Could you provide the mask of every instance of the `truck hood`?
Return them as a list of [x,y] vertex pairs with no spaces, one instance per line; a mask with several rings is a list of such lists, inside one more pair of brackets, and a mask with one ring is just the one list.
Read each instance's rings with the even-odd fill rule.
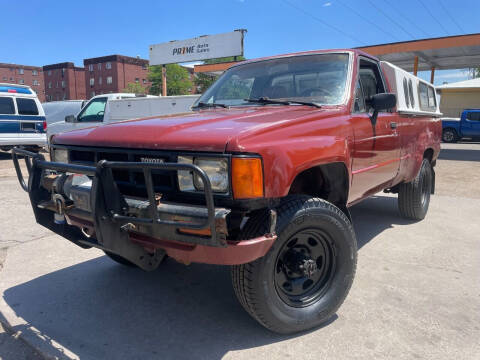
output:
[[55,144],[85,146],[180,150],[223,152],[232,139],[236,137],[237,143],[240,138],[248,136],[278,127],[290,126],[299,121],[307,121],[338,113],[340,109],[336,108],[324,109],[293,105],[291,106],[254,106],[238,108],[205,110],[197,112],[125,121],[71,131],[55,136],[53,142]]

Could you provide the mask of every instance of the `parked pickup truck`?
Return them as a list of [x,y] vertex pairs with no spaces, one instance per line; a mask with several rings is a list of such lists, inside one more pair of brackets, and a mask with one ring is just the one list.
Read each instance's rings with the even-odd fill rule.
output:
[[[14,148],[14,160],[21,185],[29,194],[37,222],[83,248],[97,247],[118,263],[153,271],[168,256],[184,264],[195,262],[231,266],[232,282],[239,301],[250,315],[267,328],[280,333],[292,333],[318,326],[331,318],[345,299],[353,282],[357,259],[357,245],[349,207],[383,190],[398,194],[399,213],[406,218],[420,221],[426,215],[435,180],[434,167],[440,150],[441,122],[433,86],[396,67],[357,50],[331,50],[306,52],[245,61],[229,69],[197,100],[191,113],[128,121],[64,133],[54,137],[50,163],[41,156]],[[19,156],[26,156],[30,171],[27,185],[18,165]]]
[[480,139],[480,109],[465,109],[462,113],[460,119],[442,119],[442,138],[444,142],[456,142],[464,138],[468,138],[474,140]]

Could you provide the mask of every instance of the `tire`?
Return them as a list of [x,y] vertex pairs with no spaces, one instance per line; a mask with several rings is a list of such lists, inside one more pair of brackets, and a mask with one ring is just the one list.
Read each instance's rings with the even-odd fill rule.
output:
[[431,165],[428,159],[423,159],[420,170],[416,177],[411,182],[399,184],[398,202],[400,214],[405,218],[413,220],[421,220],[425,218],[429,205],[432,187],[433,177]]
[[[332,204],[322,199],[303,196],[293,196],[285,199],[277,209],[278,218],[276,230],[278,238],[265,256],[250,263],[232,266],[231,272],[233,285],[237,298],[246,311],[263,326],[277,333],[290,334],[316,327],[325,323],[332,318],[346,297],[352,284],[356,269],[357,253],[356,239],[351,223],[342,211]],[[248,239],[268,233],[268,214],[260,214],[249,219],[242,230],[241,238]],[[311,274],[312,266],[312,261],[317,265],[317,271]],[[323,250],[324,257],[315,257]],[[309,249],[305,244],[312,245]]]
[[458,135],[456,131],[454,129],[450,128],[447,128],[443,130],[442,135],[442,140],[447,143],[454,143],[458,141]]

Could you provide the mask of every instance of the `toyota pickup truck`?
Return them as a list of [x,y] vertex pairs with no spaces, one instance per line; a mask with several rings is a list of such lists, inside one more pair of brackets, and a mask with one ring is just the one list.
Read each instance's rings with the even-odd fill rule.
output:
[[[268,329],[280,333],[292,333],[319,326],[330,320],[346,297],[354,278],[357,260],[357,245],[349,207],[383,190],[398,194],[399,215],[419,221],[426,216],[435,180],[434,167],[440,150],[441,130],[440,114],[432,85],[390,64],[357,50],[331,50],[306,52],[245,61],[230,68],[202,95],[188,113],[121,122],[55,135],[51,149],[51,161],[46,161],[42,155],[15,148],[13,159],[21,186],[28,192],[37,222],[82,248],[98,247],[117,263],[153,271],[168,256],[183,264],[196,263],[230,265],[233,287],[240,303],[251,316]],[[24,156],[30,176],[26,183],[19,162]]]
[[480,140],[480,109],[465,109],[462,113],[460,119],[442,119],[442,138],[444,142],[448,142],[453,143],[465,138],[476,140]]

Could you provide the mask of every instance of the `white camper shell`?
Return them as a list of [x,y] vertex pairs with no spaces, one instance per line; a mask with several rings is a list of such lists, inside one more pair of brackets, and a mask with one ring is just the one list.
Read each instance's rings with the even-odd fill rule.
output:
[[388,62],[382,61],[380,63],[389,84],[391,91],[397,95],[397,105],[396,109],[399,114],[424,116],[427,115],[437,117],[442,115],[439,109],[439,102],[436,94],[436,90],[433,85],[402,69]]

